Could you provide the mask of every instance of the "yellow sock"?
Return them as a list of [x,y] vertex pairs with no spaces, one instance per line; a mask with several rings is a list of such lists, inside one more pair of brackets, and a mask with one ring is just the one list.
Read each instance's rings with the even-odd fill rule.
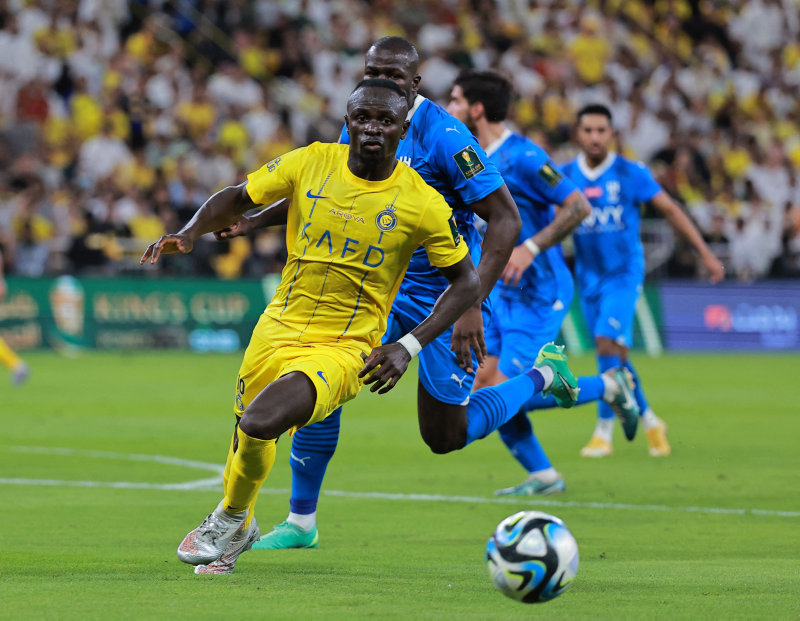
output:
[[0,339],[0,362],[9,369],[12,370],[18,365],[22,363],[22,361],[17,355],[6,343],[1,337]]
[[[232,462],[235,454],[234,447],[234,440],[237,436],[235,431],[229,447],[228,455],[227,455],[225,468],[223,472],[223,490],[225,496],[228,492],[228,483],[230,479]],[[248,514],[243,526],[244,529],[248,528],[254,516],[255,498],[248,506]]]
[[236,432],[238,429],[238,425],[234,431],[231,440],[226,460],[225,468],[223,472],[223,491],[226,495],[228,488],[228,483],[230,479],[230,475],[232,462],[235,454],[234,449],[235,442],[236,438]]
[[[223,506],[226,511],[233,513],[240,512],[253,507],[255,502],[258,491],[270,472],[275,460],[276,448],[276,439],[264,440],[251,437],[237,427],[238,446],[236,452],[233,456],[223,502]],[[247,519],[251,519],[252,511]]]

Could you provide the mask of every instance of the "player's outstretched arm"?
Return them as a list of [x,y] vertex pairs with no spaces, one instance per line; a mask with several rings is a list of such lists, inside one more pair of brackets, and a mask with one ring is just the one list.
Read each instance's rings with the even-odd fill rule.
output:
[[265,208],[261,211],[250,216],[242,215],[235,223],[230,226],[220,230],[214,231],[214,235],[217,240],[222,241],[241,236],[246,235],[255,230],[272,226],[286,225],[287,221],[289,207],[291,203],[291,199],[283,199]]
[[694,247],[698,252],[705,267],[709,273],[709,280],[714,284],[724,279],[724,266],[711,251],[703,239],[700,233],[689,218],[675,201],[671,199],[667,193],[662,190],[655,195],[651,200],[652,205],[660,211],[677,232],[684,236]]
[[[469,254],[456,264],[440,270],[450,283],[448,287],[438,298],[429,316],[418,325],[409,333],[396,342],[375,348],[366,359],[358,377],[365,378],[365,384],[372,384],[371,392],[378,391],[380,395],[392,389],[406,370],[411,359],[423,347],[435,339],[459,318],[464,312],[478,300],[480,289],[480,280]],[[471,365],[470,347],[468,343],[463,349],[457,351],[459,362],[462,366]]]
[[523,243],[515,247],[501,277],[505,283],[517,286],[524,272],[530,265],[539,253],[555,245],[572,233],[591,212],[591,205],[581,191],[576,189],[568,195],[561,204],[556,206],[555,219]]
[[226,187],[210,197],[198,210],[191,219],[178,233],[162,236],[159,240],[148,246],[140,260],[142,266],[149,258],[152,265],[156,263],[161,255],[178,252],[187,253],[191,251],[195,240],[206,233],[223,229],[232,225],[247,211],[257,206],[250,197],[246,188],[247,182],[238,185]]

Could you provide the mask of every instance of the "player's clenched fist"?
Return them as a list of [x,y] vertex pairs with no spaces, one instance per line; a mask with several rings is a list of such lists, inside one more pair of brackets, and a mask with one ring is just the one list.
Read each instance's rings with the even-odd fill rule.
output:
[[163,235],[159,240],[148,246],[139,261],[140,265],[144,264],[149,257],[151,264],[155,264],[162,254],[179,253],[185,254],[191,252],[193,245],[193,241],[190,237],[180,234]]

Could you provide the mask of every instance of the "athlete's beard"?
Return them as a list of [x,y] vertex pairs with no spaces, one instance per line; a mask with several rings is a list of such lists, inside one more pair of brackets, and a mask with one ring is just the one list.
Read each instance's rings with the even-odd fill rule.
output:
[[478,135],[478,131],[477,124],[473,116],[467,111],[465,122],[465,124],[472,134],[476,136]]
[[597,166],[604,161],[608,154],[608,149],[601,149],[596,155],[588,150],[584,150],[584,153],[589,163],[593,166]]

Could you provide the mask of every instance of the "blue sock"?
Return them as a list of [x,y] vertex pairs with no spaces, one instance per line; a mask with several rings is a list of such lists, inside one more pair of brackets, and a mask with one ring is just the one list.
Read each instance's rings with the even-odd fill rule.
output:
[[[605,385],[602,378],[598,375],[594,376],[578,377],[578,386],[580,389],[576,405],[581,405],[589,402],[601,400],[605,392]],[[550,395],[537,394],[533,396],[524,404],[523,409],[527,412],[542,409],[547,409],[559,407],[554,398]]]
[[[601,373],[609,369],[621,366],[621,359],[619,356],[611,355],[598,355],[597,358],[598,368]],[[616,416],[609,405],[603,401],[599,401],[598,404],[598,418],[603,419],[612,419]]]
[[541,373],[536,369],[531,369],[498,385],[480,389],[471,395],[467,408],[467,437],[465,446],[478,439],[485,437],[512,418],[532,395],[542,391],[544,384],[544,379]]
[[533,428],[528,417],[523,410],[521,411],[498,429],[501,439],[512,454],[528,473],[544,470],[551,467],[551,463],[534,433]]
[[640,417],[649,408],[649,404],[644,394],[639,376],[629,359],[624,365],[631,373],[634,376],[635,384],[634,396],[640,409]]
[[290,511],[299,514],[310,514],[315,512],[324,476],[328,465],[336,449],[339,438],[341,407],[339,407],[324,420],[300,429],[293,436],[290,458],[290,464],[292,471],[292,490],[290,502]]

